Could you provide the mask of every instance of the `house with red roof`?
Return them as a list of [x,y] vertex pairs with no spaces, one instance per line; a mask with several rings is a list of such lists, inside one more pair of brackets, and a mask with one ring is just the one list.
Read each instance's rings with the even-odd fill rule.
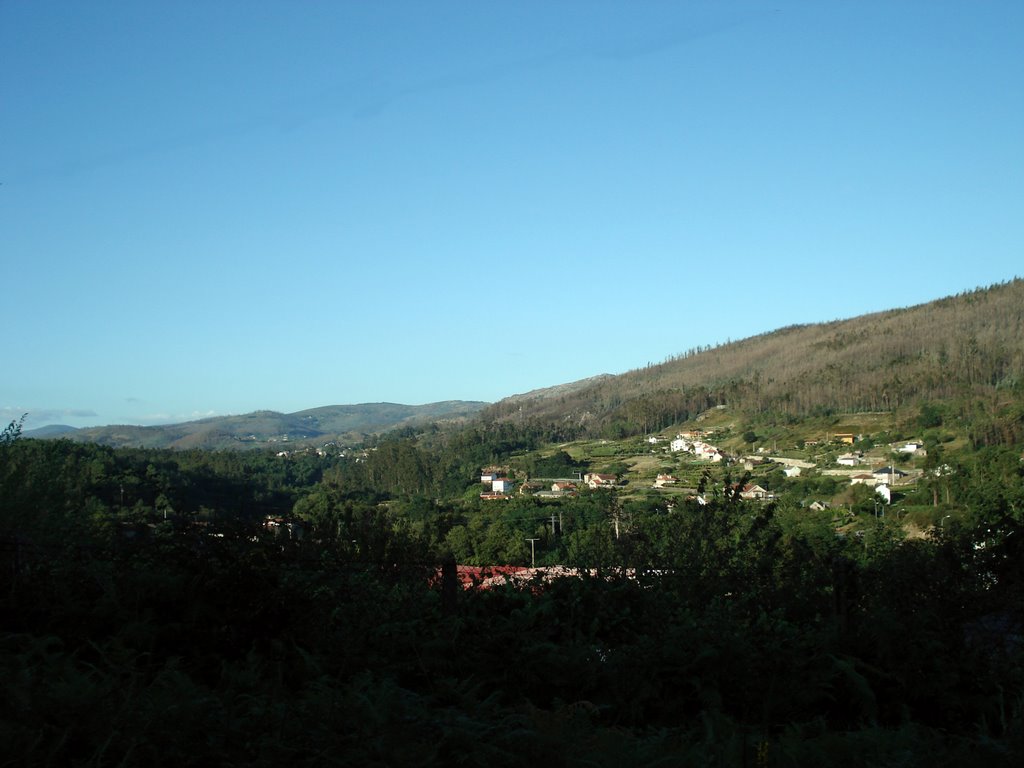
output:
[[619,483],[617,476],[612,474],[588,473],[583,478],[585,484],[592,489],[603,488],[610,488],[615,486]]
[[748,500],[762,500],[770,498],[773,496],[768,490],[756,484],[746,484],[740,491],[740,498]]

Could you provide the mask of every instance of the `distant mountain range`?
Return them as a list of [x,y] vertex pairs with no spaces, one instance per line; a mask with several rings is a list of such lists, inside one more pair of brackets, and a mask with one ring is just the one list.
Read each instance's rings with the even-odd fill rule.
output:
[[791,326],[750,338],[713,347],[695,348],[659,364],[617,375],[604,374],[508,397],[496,403],[451,401],[415,406],[386,403],[330,406],[286,414],[267,411],[160,426],[114,426],[79,429],[51,426],[25,432],[26,437],[60,437],[119,446],[217,449],[362,442],[370,435],[437,422],[457,423],[478,418],[485,423],[508,421],[550,425],[549,435],[564,439],[587,435],[626,435],[661,430],[722,404],[762,418],[787,420],[834,413],[907,411],[928,403],[942,403],[974,419],[980,413],[990,420],[989,431],[1024,435],[1024,280],[1015,280],[914,306],[823,323]]
[[287,414],[270,411],[259,411],[243,415],[214,417],[178,424],[150,426],[119,425],[76,429],[68,426],[52,425],[25,431],[24,436],[36,438],[63,438],[84,442],[93,442],[118,447],[170,448],[181,449],[237,449],[317,445],[332,442],[347,444],[362,442],[368,436],[406,427],[414,427],[433,422],[456,422],[475,416],[488,403],[467,401],[447,401],[416,406],[388,403],[326,406]]

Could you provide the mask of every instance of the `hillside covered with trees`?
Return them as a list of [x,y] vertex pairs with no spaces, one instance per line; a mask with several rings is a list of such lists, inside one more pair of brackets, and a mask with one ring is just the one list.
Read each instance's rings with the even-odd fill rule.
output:
[[891,412],[935,401],[1011,431],[1019,438],[1024,433],[1018,412],[1006,410],[1024,377],[1024,280],[1019,279],[916,306],[820,324],[793,326],[740,341],[690,350],[663,362],[617,376],[602,377],[587,386],[522,395],[499,402],[483,412],[487,419],[541,420],[558,426],[566,436],[644,434],[684,421],[721,403],[764,419],[799,419],[823,413]]

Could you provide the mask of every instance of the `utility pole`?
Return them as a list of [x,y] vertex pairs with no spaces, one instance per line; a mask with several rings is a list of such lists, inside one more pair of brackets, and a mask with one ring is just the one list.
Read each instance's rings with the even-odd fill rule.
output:
[[531,543],[531,567],[535,568],[535,542],[539,540],[538,538],[529,538],[525,539]]

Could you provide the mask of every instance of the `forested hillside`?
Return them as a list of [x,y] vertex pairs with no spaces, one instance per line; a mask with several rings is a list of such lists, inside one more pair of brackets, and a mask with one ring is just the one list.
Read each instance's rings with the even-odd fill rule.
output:
[[539,420],[559,425],[568,435],[645,433],[681,422],[713,406],[724,404],[754,415],[790,419],[835,412],[895,411],[933,401],[969,411],[980,419],[990,419],[1019,437],[1024,429],[1016,410],[1008,415],[1003,410],[1024,382],[1024,280],[1016,280],[913,307],[819,324],[788,327],[767,334],[710,348],[697,348],[663,362],[566,391],[544,391],[499,402],[484,412],[485,419]]

